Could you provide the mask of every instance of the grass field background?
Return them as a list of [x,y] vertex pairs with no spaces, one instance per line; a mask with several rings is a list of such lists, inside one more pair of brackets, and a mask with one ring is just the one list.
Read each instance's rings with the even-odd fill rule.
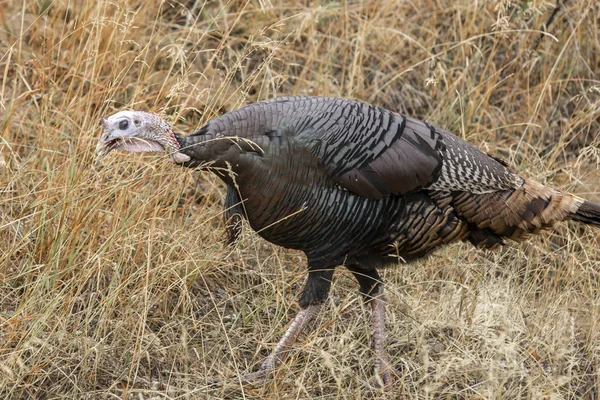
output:
[[[160,112],[181,133],[191,132],[211,118],[253,101],[291,94],[321,95],[359,99],[423,119],[449,130],[510,163],[518,173],[599,202],[600,64],[600,6],[596,0],[506,0],[340,1],[240,1],[0,0],[0,398],[99,399],[266,398],[596,398],[600,390],[600,230],[565,222],[528,242],[493,252],[476,251],[464,243],[446,247],[424,261],[385,270],[390,358],[397,370],[393,394],[387,396],[371,388],[373,357],[369,341],[369,311],[363,307],[353,278],[341,268],[336,274],[331,297],[314,328],[301,336],[297,346],[273,380],[257,386],[243,386],[238,379],[259,366],[298,309],[296,297],[305,277],[304,255],[268,244],[246,226],[240,242],[234,249],[223,247],[222,184],[208,174],[172,166],[164,154],[113,154],[99,161],[93,151],[100,135],[99,118],[127,108]],[[224,385],[209,386],[214,377],[224,378]]]

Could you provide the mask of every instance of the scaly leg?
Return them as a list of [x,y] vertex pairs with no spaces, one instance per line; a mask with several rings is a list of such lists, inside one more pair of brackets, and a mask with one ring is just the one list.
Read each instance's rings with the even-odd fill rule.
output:
[[359,283],[360,287],[360,292],[363,296],[365,301],[371,304],[373,332],[372,340],[373,348],[376,357],[374,370],[378,386],[382,385],[386,391],[390,391],[392,382],[391,374],[386,346],[385,319],[385,303],[383,293],[383,285],[380,277],[375,269],[367,270],[363,270],[358,266],[349,266],[348,268],[353,274]]
[[262,379],[272,378],[273,370],[279,366],[292,345],[294,344],[298,336],[312,319],[316,316],[329,292],[333,270],[330,270],[309,270],[309,274],[299,301],[301,308],[289,327],[270,355],[266,358],[257,372],[247,375],[246,380],[251,382],[255,382]]
[[[295,342],[298,336],[309,322],[317,315],[322,305],[313,305],[301,310],[300,310],[285,333],[269,356],[263,362],[259,370],[253,373],[245,375],[243,379],[245,382],[253,384],[258,383],[263,380],[272,378],[274,370],[281,364],[290,348]],[[210,379],[210,384],[217,384],[221,382],[221,378]]]
[[284,359],[286,354],[296,341],[298,336],[309,322],[316,316],[322,305],[313,305],[299,311],[298,313],[285,333],[271,353],[263,362],[259,370],[255,373],[247,375],[246,378],[249,381],[254,381],[262,379],[267,379],[272,378],[273,370],[279,366]]
[[392,383],[388,357],[386,346],[385,319],[385,304],[383,294],[383,285],[377,285],[375,293],[371,293],[373,297],[370,302],[372,310],[373,325],[374,329],[373,336],[373,345],[376,357],[375,362],[375,376],[380,378],[386,391],[391,390],[391,383]]

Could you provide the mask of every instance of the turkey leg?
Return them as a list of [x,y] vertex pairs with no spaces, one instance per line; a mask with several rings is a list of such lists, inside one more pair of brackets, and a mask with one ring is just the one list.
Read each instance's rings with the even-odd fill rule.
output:
[[365,302],[371,304],[372,316],[372,324],[373,328],[372,341],[373,349],[375,353],[375,364],[374,369],[376,380],[376,385],[383,388],[387,391],[391,390],[391,375],[386,347],[385,316],[385,303],[383,293],[383,284],[380,277],[375,269],[364,270],[357,266],[347,266],[357,280],[360,286],[360,292],[363,296]]
[[375,292],[371,294],[374,296],[370,300],[373,322],[373,346],[375,354],[375,373],[376,379],[380,378],[382,382],[377,383],[380,385],[383,383],[384,390],[389,391],[391,388],[391,376],[386,345],[385,320],[385,303],[383,293],[383,285],[381,284],[376,286]]
[[317,314],[328,295],[331,284],[331,280],[333,273],[333,269],[319,270],[315,270],[309,269],[309,274],[299,300],[301,308],[289,327],[274,349],[261,365],[259,371],[246,376],[246,380],[251,382],[272,377],[273,370],[279,366],[285,357],[290,348],[295,342],[298,336],[306,326]]
[[274,369],[278,367],[284,359],[286,354],[296,341],[298,336],[309,322],[316,316],[322,305],[313,305],[301,310],[300,310],[285,333],[271,353],[263,362],[259,370],[255,373],[250,374],[246,376],[246,380],[253,382],[262,379],[268,379],[272,377]]

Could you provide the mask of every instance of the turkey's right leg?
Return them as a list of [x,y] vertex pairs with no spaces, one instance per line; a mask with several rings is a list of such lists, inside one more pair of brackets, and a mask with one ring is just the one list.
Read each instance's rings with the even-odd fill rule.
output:
[[357,267],[349,266],[348,268],[353,274],[359,283],[360,287],[360,292],[363,296],[365,302],[370,304],[372,311],[372,324],[373,328],[372,343],[376,358],[374,371],[377,378],[381,379],[383,387],[386,391],[391,391],[392,379],[386,345],[385,318],[385,303],[383,293],[383,284],[376,270],[362,270]]
[[334,270],[328,269],[326,270],[309,270],[308,277],[300,297],[299,302],[301,309],[296,316],[270,355],[266,358],[257,372],[246,376],[246,380],[253,381],[271,377],[274,369],[280,365],[289,350],[305,327],[317,314],[328,295]]

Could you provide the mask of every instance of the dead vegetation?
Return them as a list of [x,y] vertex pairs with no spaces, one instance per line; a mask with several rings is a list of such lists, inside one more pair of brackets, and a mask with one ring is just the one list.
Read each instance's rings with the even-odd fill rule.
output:
[[[301,337],[300,344],[272,381],[257,387],[242,386],[237,378],[259,366],[297,307],[295,295],[304,279],[305,261],[301,254],[272,246],[247,229],[235,250],[222,247],[221,184],[209,175],[174,167],[157,155],[113,156],[99,163],[94,154],[100,118],[124,107],[161,112],[182,132],[190,132],[214,116],[250,102],[287,93],[357,98],[424,119],[454,132],[513,165],[517,172],[598,201],[600,114],[600,5],[594,0],[394,1],[162,1],[4,0],[0,4],[0,393],[6,399],[34,398],[358,398],[384,396],[370,387],[372,356],[364,320],[367,316],[350,275],[339,269],[330,301],[315,330]],[[397,370],[395,398],[597,398],[600,384],[600,254],[597,230],[568,223],[522,245],[487,254],[461,244],[446,248],[424,261],[387,270],[389,349]],[[207,383],[214,377],[226,378],[226,385],[212,387]]]

